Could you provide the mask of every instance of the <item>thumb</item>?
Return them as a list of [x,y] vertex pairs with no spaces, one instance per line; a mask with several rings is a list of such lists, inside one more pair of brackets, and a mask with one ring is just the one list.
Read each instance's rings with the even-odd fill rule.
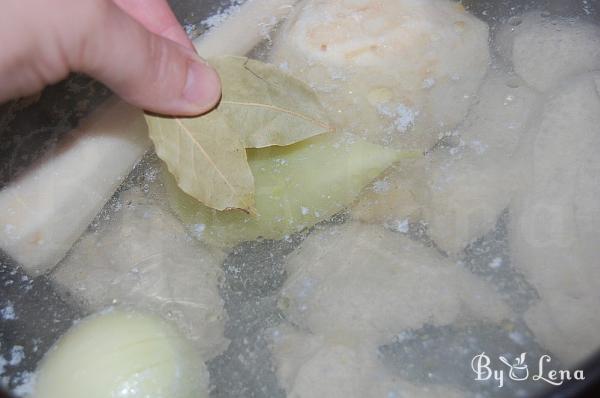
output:
[[89,25],[79,44],[78,58],[74,60],[74,70],[88,74],[101,81],[126,101],[136,106],[153,112],[185,116],[203,113],[213,108],[220,98],[220,81],[216,71],[196,55],[194,51],[163,37],[150,32],[111,1],[103,1],[104,9],[94,17],[97,29]]

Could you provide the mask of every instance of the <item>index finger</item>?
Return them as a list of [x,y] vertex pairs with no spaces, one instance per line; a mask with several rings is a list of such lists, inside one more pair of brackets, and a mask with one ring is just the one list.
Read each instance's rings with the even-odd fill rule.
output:
[[115,4],[139,22],[150,31],[176,42],[188,48],[193,49],[193,46],[170,7],[167,0],[113,0]]

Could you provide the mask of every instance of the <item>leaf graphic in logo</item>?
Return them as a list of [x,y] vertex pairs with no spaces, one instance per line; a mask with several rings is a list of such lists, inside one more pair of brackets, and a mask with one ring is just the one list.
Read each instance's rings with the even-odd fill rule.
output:
[[510,363],[507,358],[503,356],[499,356],[499,360],[509,367],[509,376],[511,380],[519,381],[526,380],[529,376],[528,366],[525,362],[526,357],[526,353],[522,353],[519,357],[514,358],[514,364]]
[[154,143],[156,153],[166,164],[170,172],[175,178],[179,187],[185,192],[209,206],[220,210],[238,208],[251,213],[254,207],[254,179],[247,161],[245,147],[238,134],[229,128],[221,114],[212,112],[199,118],[172,118],[153,116],[146,116],[149,127],[150,137]]

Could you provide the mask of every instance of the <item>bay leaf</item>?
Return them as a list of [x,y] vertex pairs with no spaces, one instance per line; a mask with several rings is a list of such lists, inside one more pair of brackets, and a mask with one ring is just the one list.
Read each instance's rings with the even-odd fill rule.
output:
[[146,115],[150,137],[154,144],[157,155],[165,162],[169,171],[174,177],[181,190],[210,207],[218,210],[241,209],[247,212],[253,212],[254,204],[254,179],[248,163],[244,144],[237,133],[229,127],[222,114],[217,112],[212,112],[201,117],[191,118],[172,118],[160,116]]
[[157,154],[166,164],[181,190],[207,206],[219,210],[239,209],[254,214],[255,194],[254,180],[246,155],[245,148],[260,148],[270,146],[285,146],[332,130],[325,111],[312,89],[304,83],[286,74],[277,67],[243,57],[225,56],[212,59],[211,63],[218,70],[222,83],[222,100],[214,110],[204,115],[191,118],[179,118],[157,115],[146,115],[150,133]]
[[260,148],[274,145],[281,146],[289,145],[316,135],[332,131],[327,114],[314,91],[305,83],[284,72],[276,66],[243,57],[231,56],[224,56],[208,60],[217,69],[222,81],[222,99],[218,109],[226,114],[225,118],[233,128],[239,129],[247,148]]

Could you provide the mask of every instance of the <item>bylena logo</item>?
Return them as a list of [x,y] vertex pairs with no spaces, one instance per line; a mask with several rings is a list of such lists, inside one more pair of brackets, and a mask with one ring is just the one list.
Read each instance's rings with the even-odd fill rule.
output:
[[498,363],[492,364],[491,358],[483,352],[474,356],[471,362],[471,367],[475,375],[475,381],[482,381],[495,380],[500,388],[504,386],[507,376],[509,380],[518,381],[530,380],[544,382],[556,386],[562,385],[565,381],[576,380],[585,380],[585,378],[583,370],[562,370],[550,369],[550,364],[552,360],[550,355],[542,355],[539,359],[537,365],[537,369],[530,369],[526,361],[526,353],[522,353],[511,362],[505,356],[498,356]]

